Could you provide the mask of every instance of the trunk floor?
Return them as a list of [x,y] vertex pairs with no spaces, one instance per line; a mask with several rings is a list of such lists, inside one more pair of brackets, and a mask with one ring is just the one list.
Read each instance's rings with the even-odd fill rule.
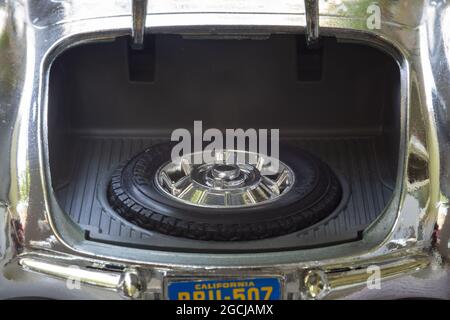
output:
[[[160,248],[184,251],[211,250],[211,242],[190,240],[159,235],[139,228],[127,222],[104,205],[102,194],[109,175],[116,166],[147,147],[164,140],[137,137],[123,138],[88,136],[74,138],[73,154],[68,158],[73,160],[68,165],[71,172],[66,181],[54,187],[61,207],[86,233],[88,240],[150,248]],[[322,159],[339,175],[344,178],[349,187],[350,194],[345,206],[331,218],[325,220],[310,228],[297,232],[286,248],[312,247],[356,240],[364,229],[382,213],[392,194],[392,183],[387,183],[381,178],[388,176],[386,162],[375,152],[375,137],[363,138],[326,138],[303,140],[290,140],[290,142],[309,151]],[[228,243],[226,250],[236,251],[251,250],[257,241],[260,250],[281,250],[285,247],[282,240],[278,245],[276,238],[256,241]]]

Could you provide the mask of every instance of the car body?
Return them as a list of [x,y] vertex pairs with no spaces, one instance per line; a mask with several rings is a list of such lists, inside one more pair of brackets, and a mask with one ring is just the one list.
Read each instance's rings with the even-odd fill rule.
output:
[[[132,19],[132,1],[119,0],[106,3],[95,1],[54,1],[0,0],[0,298],[39,297],[59,299],[167,299],[166,287],[169,280],[182,278],[205,279],[273,276],[282,279],[282,299],[318,299],[427,298],[448,299],[450,294],[449,268],[447,264],[450,233],[450,219],[447,215],[450,191],[449,106],[450,100],[450,4],[445,1],[412,0],[378,1],[382,16],[380,28],[370,29],[367,23],[369,0],[319,1],[319,35],[332,35],[382,48],[397,60],[400,71],[401,108],[398,116],[401,121],[397,181],[389,205],[358,241],[323,247],[275,252],[217,253],[176,252],[128,247],[86,240],[82,231],[62,213],[51,186],[47,124],[50,69],[54,60],[68,49],[82,43],[94,42],[135,33],[140,22]],[[203,0],[181,1],[150,1],[144,21],[145,32],[170,33],[190,33],[203,35],[305,33],[307,23],[304,1],[213,1]],[[381,285],[374,289],[367,285],[375,271],[380,275]]]

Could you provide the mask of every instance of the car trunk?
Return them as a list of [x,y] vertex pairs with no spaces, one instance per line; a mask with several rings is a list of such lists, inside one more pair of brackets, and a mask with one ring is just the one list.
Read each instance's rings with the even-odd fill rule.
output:
[[[261,39],[212,39],[166,35],[152,35],[145,38],[146,47],[142,50],[131,49],[126,38],[80,45],[67,50],[56,59],[51,68],[48,113],[49,156],[53,190],[63,211],[84,230],[89,240],[154,249],[189,251],[250,251],[283,250],[329,245],[361,239],[364,230],[382,213],[389,201],[395,186],[399,153],[400,121],[400,75],[396,61],[383,51],[363,44],[342,42],[332,38],[323,38],[321,49],[314,50],[306,49],[304,36],[276,35]],[[202,120],[203,130],[208,128],[279,129],[281,139],[311,152],[328,164],[345,182],[347,197],[337,213],[330,218],[292,236],[239,243],[226,243],[190,240],[161,235],[138,228],[119,217],[105,202],[106,185],[112,171],[122,162],[153,144],[169,140],[172,131],[178,128],[192,129],[195,120]]]

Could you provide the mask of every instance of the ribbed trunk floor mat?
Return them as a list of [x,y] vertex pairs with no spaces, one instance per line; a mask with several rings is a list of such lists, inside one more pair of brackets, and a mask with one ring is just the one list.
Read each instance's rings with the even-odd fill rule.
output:
[[387,168],[382,156],[375,153],[375,137],[360,138],[316,139],[291,141],[321,158],[339,175],[343,177],[349,190],[349,197],[343,207],[333,217],[305,230],[300,231],[288,238],[277,238],[246,242],[226,243],[190,240],[165,236],[146,231],[134,226],[121,218],[110,209],[105,200],[106,185],[110,174],[118,164],[147,147],[163,141],[161,139],[96,137],[78,137],[74,139],[73,153],[70,158],[72,162],[68,163],[71,173],[64,182],[60,182],[55,188],[61,207],[86,233],[87,238],[93,241],[97,241],[157,249],[187,251],[257,251],[278,250],[326,245],[356,240],[362,231],[381,214],[392,194],[392,184],[383,180]]

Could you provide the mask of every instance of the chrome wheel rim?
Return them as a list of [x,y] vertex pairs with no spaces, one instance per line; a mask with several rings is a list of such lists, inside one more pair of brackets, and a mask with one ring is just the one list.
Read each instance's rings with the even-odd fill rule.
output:
[[[223,208],[251,207],[275,201],[289,192],[295,180],[294,172],[284,163],[272,157],[252,152],[236,150],[216,150],[211,152],[192,153],[163,164],[157,171],[155,178],[155,184],[162,193],[176,201],[186,204],[200,207]],[[198,159],[202,159],[199,163]]]

